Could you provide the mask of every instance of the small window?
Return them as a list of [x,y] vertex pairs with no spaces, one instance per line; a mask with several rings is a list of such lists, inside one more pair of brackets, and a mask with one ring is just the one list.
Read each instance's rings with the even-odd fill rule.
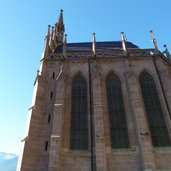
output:
[[53,92],[51,92],[50,97],[52,100],[53,96]]
[[45,144],[45,151],[49,150],[48,149],[48,141],[46,141]]
[[48,118],[48,123],[52,122],[51,121],[51,115],[49,113]]
[[52,77],[54,80],[55,76],[55,72],[54,71]]

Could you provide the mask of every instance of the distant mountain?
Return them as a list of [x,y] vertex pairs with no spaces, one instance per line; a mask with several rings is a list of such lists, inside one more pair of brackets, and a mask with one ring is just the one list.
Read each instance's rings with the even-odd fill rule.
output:
[[19,157],[15,154],[10,153],[0,152],[0,171],[16,171],[17,164],[18,158]]

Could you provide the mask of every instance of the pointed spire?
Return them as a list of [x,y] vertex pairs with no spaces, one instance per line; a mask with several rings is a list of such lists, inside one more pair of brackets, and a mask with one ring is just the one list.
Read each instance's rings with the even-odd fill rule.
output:
[[152,30],[150,30],[150,33],[152,40],[153,45],[156,50],[158,50],[157,43],[156,39],[155,38],[154,34]]
[[50,25],[48,25],[48,30],[46,35],[45,40],[44,50],[42,55],[42,59],[46,57],[50,51],[49,45],[50,37]]
[[93,54],[95,57],[96,53],[96,36],[94,35],[96,35],[93,31],[92,38],[92,48]]
[[54,41],[55,39],[55,44],[58,45],[58,43],[62,44],[63,42],[63,40],[65,29],[63,22],[63,11],[61,8],[60,15],[58,21],[55,25],[55,27],[54,32],[55,30],[55,36]]
[[60,14],[58,22],[59,23],[63,24],[63,9],[61,9],[60,12]]
[[50,27],[52,26],[48,25],[48,29],[45,39],[45,47],[48,43],[49,45],[50,35]]
[[63,57],[65,58],[66,57],[66,53],[67,43],[67,34],[64,35],[63,48]]
[[48,25],[48,29],[45,39],[49,39],[50,37],[50,27],[52,26]]
[[58,21],[55,25],[55,29],[56,33],[63,32],[63,34],[65,30],[63,22],[63,11],[61,8],[60,13],[60,15]]
[[61,9],[60,15],[58,21],[55,25],[56,26],[52,26],[52,28],[49,38],[50,36],[49,44],[51,51],[55,51],[55,50],[58,46],[63,44],[64,35],[65,29],[63,22],[63,10]]
[[126,42],[124,32],[119,33],[121,34],[122,45],[123,51],[124,49],[124,54],[127,55]]

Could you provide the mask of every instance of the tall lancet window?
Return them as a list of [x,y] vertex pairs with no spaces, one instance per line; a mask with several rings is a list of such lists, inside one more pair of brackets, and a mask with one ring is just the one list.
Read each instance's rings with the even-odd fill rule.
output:
[[151,75],[146,72],[141,73],[141,74],[139,78],[142,94],[144,101],[145,108],[150,131],[153,145],[156,147],[159,147],[170,146],[171,144],[167,128],[163,113],[159,98],[155,84],[154,80]]
[[88,148],[88,114],[87,89],[87,83],[85,78],[80,74],[75,77],[74,78],[72,82],[72,95],[71,100],[72,98],[71,107],[71,121],[70,140],[70,149],[75,150],[87,150]]
[[111,145],[112,148],[129,148],[129,142],[127,126],[126,121],[125,112],[124,108],[122,92],[120,79],[115,74],[111,73],[112,74],[109,74],[106,80],[107,99],[108,105],[109,121],[110,127]]

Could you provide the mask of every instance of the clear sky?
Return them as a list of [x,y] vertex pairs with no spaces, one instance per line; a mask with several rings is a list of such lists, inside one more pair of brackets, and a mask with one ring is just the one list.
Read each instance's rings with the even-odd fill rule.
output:
[[162,52],[163,48],[163,44],[167,44],[169,49],[171,49],[171,0],[49,0],[31,0],[27,1],[21,0],[0,0],[0,151],[19,153],[21,144],[20,140],[24,138],[27,119],[27,111],[30,106],[33,92],[33,85],[41,56],[44,44],[44,39],[47,29],[48,24],[52,25],[56,23],[61,7],[64,11],[64,20],[66,31],[68,35],[68,42],[84,42],[92,40],[92,32],[96,32],[96,37],[97,41],[105,41],[120,40],[120,32],[124,31],[128,40],[142,48],[152,48],[151,37],[150,39],[149,30],[153,30],[157,40],[159,48]]

